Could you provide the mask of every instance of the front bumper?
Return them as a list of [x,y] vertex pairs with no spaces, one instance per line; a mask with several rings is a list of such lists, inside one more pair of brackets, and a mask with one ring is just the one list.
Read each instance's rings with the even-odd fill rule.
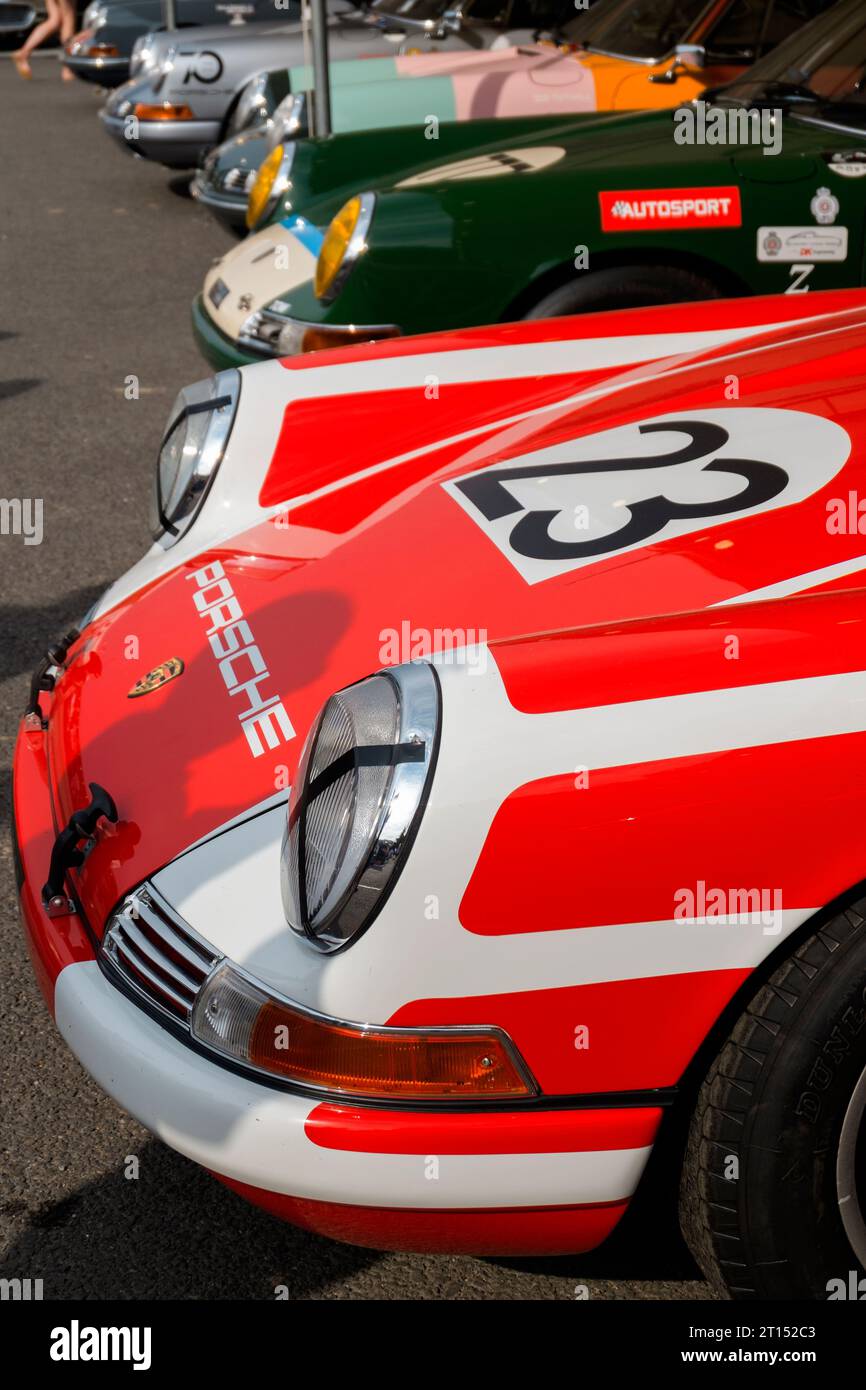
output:
[[131,152],[160,163],[170,168],[185,169],[195,167],[203,156],[218,140],[220,128],[217,121],[138,121],[136,139],[129,139],[126,132],[128,117],[121,117],[102,110],[100,118],[107,133]]
[[246,195],[236,196],[226,193],[219,193],[213,187],[200,169],[191,181],[190,191],[193,198],[212,213],[217,219],[232,230],[242,234],[246,233],[246,219],[247,199]]
[[204,308],[203,297],[199,293],[193,302],[191,312],[193,332],[197,346],[207,362],[216,370],[249,365],[269,358],[269,354],[253,355],[240,349],[235,342],[222,333],[215,325]]
[[123,55],[116,57],[93,58],[82,55],[72,56],[64,53],[62,57],[63,62],[76,76],[104,87],[117,87],[129,78],[129,57]]
[[14,816],[22,918],[37,977],[66,1043],[102,1088],[164,1142],[206,1168],[245,1197],[288,1220],[333,1237],[380,1248],[495,1254],[579,1253],[600,1243],[620,1218],[645,1166],[662,1114],[658,1108],[433,1112],[318,1100],[259,1083],[222,1066],[184,1044],[119,991],[102,972],[87,924],[78,916],[48,919],[38,889],[54,833],[43,733],[22,728],[15,751]]
[[[217,370],[248,365],[275,357],[294,355],[290,353],[270,353],[264,346],[261,353],[248,352],[221,332],[212,321],[204,306],[203,296],[199,294],[193,302],[191,312],[193,332],[198,347],[207,362]],[[287,320],[297,331],[299,345],[297,351],[306,353],[334,348],[343,348],[400,336],[401,330],[395,325],[369,326],[353,326],[351,332],[343,327]],[[316,347],[301,347],[307,330],[316,334]]]

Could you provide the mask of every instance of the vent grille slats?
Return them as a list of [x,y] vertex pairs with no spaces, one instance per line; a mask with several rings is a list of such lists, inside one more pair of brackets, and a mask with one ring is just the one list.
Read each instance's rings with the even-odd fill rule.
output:
[[185,924],[151,886],[133,893],[111,919],[101,946],[102,953],[129,986],[163,1011],[188,1024],[197,994],[208,974],[220,957]]

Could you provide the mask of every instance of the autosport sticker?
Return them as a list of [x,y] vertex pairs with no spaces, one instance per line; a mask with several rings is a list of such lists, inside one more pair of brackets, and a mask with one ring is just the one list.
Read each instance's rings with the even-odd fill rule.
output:
[[609,232],[644,230],[668,231],[672,229],[694,230],[738,227],[742,225],[740,191],[736,185],[719,187],[623,190],[604,191],[599,193],[602,230]]
[[401,181],[394,186],[403,188],[429,184],[532,173],[548,167],[562,159],[566,153],[563,147],[535,147],[524,149],[499,151],[437,166]]
[[841,226],[790,226],[760,227],[757,232],[757,260],[763,262],[775,261],[788,263],[806,260],[816,262],[839,262],[846,261],[848,249],[848,228]]
[[441,485],[530,585],[660,541],[725,525],[740,518],[798,503],[824,487],[844,465],[852,449],[848,433],[837,423],[810,413],[770,408],[733,407],[657,416],[538,450]]

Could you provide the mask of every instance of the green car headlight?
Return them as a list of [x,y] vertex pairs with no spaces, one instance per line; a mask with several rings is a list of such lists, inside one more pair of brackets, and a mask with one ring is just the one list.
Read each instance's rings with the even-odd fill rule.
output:
[[339,293],[352,267],[367,248],[367,238],[375,206],[375,195],[369,191],[350,199],[333,218],[323,241],[314,274],[314,293],[325,302],[333,300]]
[[264,218],[270,216],[288,189],[292,165],[297,147],[296,141],[290,140],[285,143],[279,143],[271,150],[262,163],[249,194],[246,215],[246,226],[251,230]]

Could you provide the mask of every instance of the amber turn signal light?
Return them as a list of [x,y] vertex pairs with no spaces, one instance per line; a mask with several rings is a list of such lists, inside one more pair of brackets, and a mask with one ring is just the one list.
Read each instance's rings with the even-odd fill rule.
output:
[[400,336],[400,328],[391,326],[367,329],[359,328],[338,329],[324,327],[308,327],[304,330],[301,342],[301,353],[313,352],[330,348],[347,346]]
[[188,105],[166,103],[158,104],[136,103],[134,110],[134,116],[141,120],[156,121],[189,120],[193,119],[193,113]]
[[193,1011],[192,1032],[199,1042],[251,1068],[305,1086],[348,1096],[440,1100],[525,1098],[538,1092],[507,1035],[495,1027],[456,1026],[427,1028],[368,1026],[340,1021],[273,996],[226,960],[207,977]]

